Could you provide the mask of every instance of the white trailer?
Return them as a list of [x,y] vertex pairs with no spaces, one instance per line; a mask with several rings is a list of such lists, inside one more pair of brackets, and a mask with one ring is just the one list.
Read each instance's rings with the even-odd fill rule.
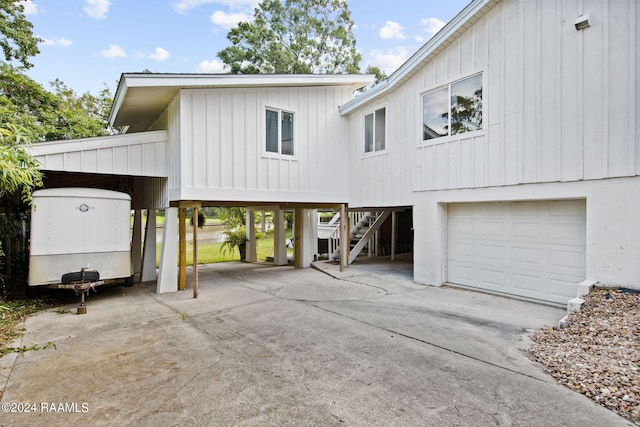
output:
[[53,188],[34,191],[33,195],[28,284],[29,288],[44,286],[52,288],[69,288],[84,291],[88,286],[79,286],[77,282],[90,282],[90,287],[110,281],[121,280],[127,285],[133,284],[131,257],[130,232],[131,199],[129,195],[115,191],[87,188]]

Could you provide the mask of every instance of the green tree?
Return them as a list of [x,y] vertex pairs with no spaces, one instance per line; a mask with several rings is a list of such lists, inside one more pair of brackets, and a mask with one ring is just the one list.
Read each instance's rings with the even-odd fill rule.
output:
[[24,69],[15,67],[8,64],[0,64],[0,129],[10,124],[24,128],[33,142],[68,139],[106,135],[114,132],[108,121],[109,108],[112,101],[110,91],[105,87],[97,97],[87,92],[79,96],[71,89],[58,79],[51,83],[54,93],[47,91],[39,84],[24,74]]
[[11,124],[7,124],[5,129],[0,128],[0,197],[17,192],[21,192],[23,201],[27,202],[31,202],[31,192],[42,185],[42,176],[38,164],[27,151],[27,144],[29,139],[28,132],[25,128]]
[[78,138],[100,136],[112,134],[116,131],[110,127],[108,119],[112,99],[109,89],[105,87],[96,97],[87,91],[79,96],[61,81],[57,79],[51,83],[56,99],[54,114],[51,119],[54,130],[52,134],[47,135],[46,140],[74,139]]
[[255,10],[252,22],[241,22],[234,28],[230,30],[227,36],[232,45],[218,52],[218,56],[230,69],[231,73],[243,73],[247,74],[268,73],[299,74],[310,73],[335,74],[360,72],[359,63],[361,57],[356,48],[356,42],[353,32],[354,23],[351,19],[346,0],[263,0]]
[[388,77],[379,67],[368,65],[366,70],[366,74],[371,74],[375,76],[375,79],[374,84],[378,84],[380,82],[384,80]]
[[6,61],[11,61],[16,60],[26,68],[33,67],[28,58],[39,54],[38,43],[42,41],[40,38],[34,36],[32,31],[33,25],[26,18],[24,14],[24,6],[21,2],[14,0],[0,0],[0,44]]

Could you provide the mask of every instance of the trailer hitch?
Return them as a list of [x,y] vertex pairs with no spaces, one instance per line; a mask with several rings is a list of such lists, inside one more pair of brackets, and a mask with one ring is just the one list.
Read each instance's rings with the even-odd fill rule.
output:
[[98,271],[89,269],[82,267],[79,271],[67,273],[62,276],[62,281],[63,285],[72,284],[75,294],[81,297],[80,303],[77,309],[77,314],[86,314],[87,310],[85,303],[85,294],[88,295],[91,289],[92,290],[97,293],[95,287],[103,282],[98,281],[100,276]]

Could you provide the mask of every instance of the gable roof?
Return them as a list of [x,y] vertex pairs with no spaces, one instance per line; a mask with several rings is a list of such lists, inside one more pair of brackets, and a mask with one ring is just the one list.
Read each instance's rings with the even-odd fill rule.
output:
[[251,75],[221,74],[123,73],[120,79],[111,110],[109,120],[112,126],[123,126],[128,127],[127,132],[147,131],[151,125],[160,115],[181,89],[194,88],[234,88],[289,87],[338,86],[349,86],[354,90],[373,82],[374,76],[366,75],[342,74],[338,75],[316,74],[255,74]]
[[426,64],[455,41],[458,37],[479,20],[491,9],[503,0],[472,0],[467,6],[450,21],[403,64],[387,78],[362,94],[342,105],[339,109],[342,115],[348,115],[356,110],[373,102],[377,99],[405,82],[414,75]]

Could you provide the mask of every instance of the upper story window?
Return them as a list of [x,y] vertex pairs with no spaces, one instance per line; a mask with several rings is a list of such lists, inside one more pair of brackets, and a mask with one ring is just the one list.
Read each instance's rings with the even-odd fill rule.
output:
[[270,108],[266,108],[266,152],[271,153],[294,156],[294,113],[286,111]]
[[431,139],[479,130],[483,128],[482,79],[482,73],[449,84],[445,87],[426,94],[422,96],[423,108],[423,123],[422,140],[426,141]]
[[385,107],[377,110],[372,113],[365,115],[364,144],[365,153],[368,153],[377,151],[381,151],[385,149],[385,141],[386,137],[385,132],[386,110]]

